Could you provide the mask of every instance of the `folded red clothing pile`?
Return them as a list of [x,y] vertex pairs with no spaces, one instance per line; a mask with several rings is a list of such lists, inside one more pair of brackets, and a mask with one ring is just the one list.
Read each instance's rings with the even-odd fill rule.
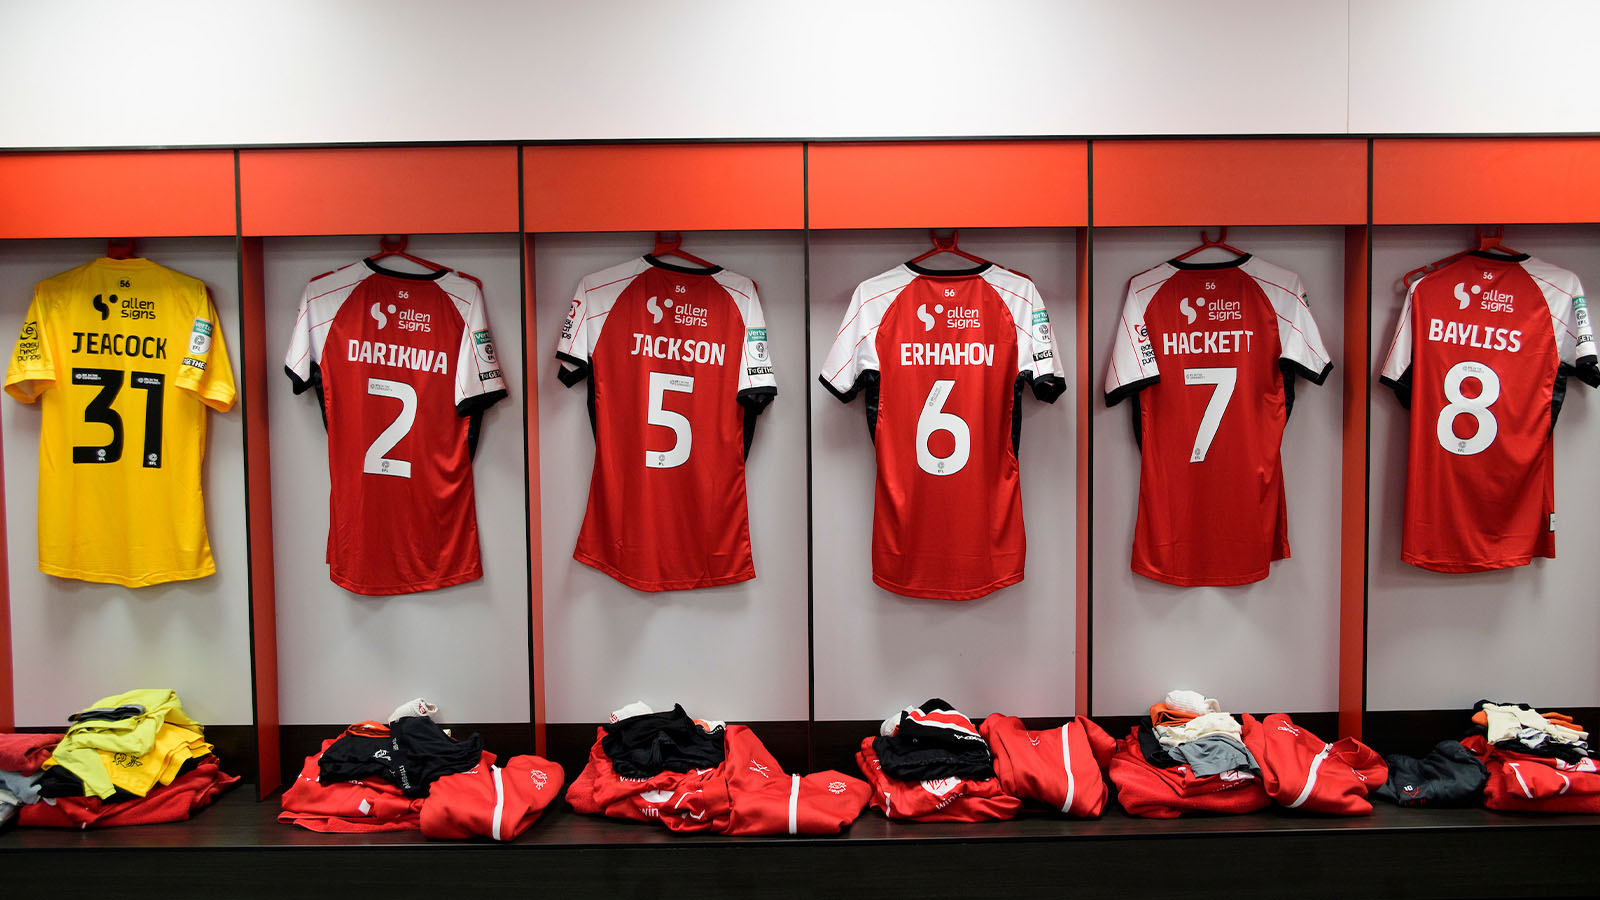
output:
[[871,785],[870,805],[892,819],[926,822],[973,822],[1013,818],[1023,807],[1022,801],[1005,790],[996,776],[984,779],[955,776],[911,782],[892,779],[882,771],[882,764],[874,748],[875,737],[866,737],[856,755],[857,764]]
[[913,781],[889,777],[875,751],[876,738],[864,738],[856,760],[874,789],[870,803],[891,819],[924,822],[974,822],[1014,818],[1030,801],[1078,818],[1099,816],[1108,795],[1102,768],[1109,760],[1115,741],[1089,719],[1079,716],[1061,727],[1036,731],[1027,729],[1020,718],[993,713],[976,729],[990,749],[993,777],[985,778],[957,775]]
[[1600,814],[1600,770],[1595,759],[1585,756],[1569,761],[1560,757],[1530,755],[1490,744],[1484,735],[1472,735],[1462,740],[1461,744],[1480,758],[1489,772],[1484,792],[1484,805],[1491,809],[1524,812]]
[[146,796],[118,802],[105,801],[97,797],[62,797],[21,806],[18,815],[18,824],[24,826],[75,828],[83,829],[165,823],[186,820],[199,810],[207,806],[226,789],[241,779],[221,772],[216,756],[205,756],[191,769],[180,774],[169,784],[154,786]]
[[786,774],[755,734],[746,726],[730,725],[713,728],[709,733],[722,732],[723,761],[715,766],[682,772],[666,770],[638,779],[619,776],[602,744],[608,730],[599,727],[587,764],[568,789],[566,798],[579,813],[658,823],[674,831],[709,831],[728,835],[834,834],[853,823],[866,804],[869,788],[862,780],[831,770],[804,776]]
[[1388,776],[1387,765],[1375,751],[1353,738],[1344,738],[1332,743],[1325,742],[1307,730],[1294,724],[1288,715],[1271,714],[1261,721],[1247,714],[1243,716],[1243,741],[1260,766],[1260,784],[1272,800],[1282,806],[1313,812],[1342,815],[1368,815],[1373,808],[1367,796],[1384,784]]
[[1076,717],[1059,728],[1031,732],[1017,717],[992,714],[981,724],[980,731],[993,752],[996,776],[1005,791],[1015,797],[1042,804],[1074,817],[1096,817],[1103,811],[1109,793],[1102,773],[1110,761],[1117,742],[1087,717]]
[[560,766],[536,756],[515,756],[503,767],[497,766],[495,754],[482,751],[478,765],[467,771],[440,777],[432,783],[427,797],[407,798],[399,786],[380,776],[341,782],[321,783],[319,764],[323,753],[337,738],[325,741],[320,752],[307,758],[300,774],[283,795],[279,821],[320,832],[353,833],[420,830],[426,837],[444,839],[483,837],[511,841],[527,830],[558,795],[565,776]]
[[1247,813],[1267,807],[1271,801],[1259,778],[1247,770],[1232,770],[1204,776],[1195,776],[1188,765],[1158,767],[1147,761],[1140,749],[1139,730],[1137,726],[1117,746],[1109,765],[1110,778],[1117,788],[1117,801],[1132,815],[1155,818],[1177,818],[1186,812]]
[[0,771],[12,772],[21,775],[32,775],[39,772],[44,762],[49,759],[54,748],[64,736],[63,734],[5,733],[0,735]]
[[320,781],[320,763],[322,754],[337,738],[324,740],[320,752],[306,758],[300,773],[282,796],[279,822],[295,824],[317,832],[350,833],[420,830],[421,809],[425,798],[406,798],[399,787],[386,779],[377,777],[325,784]]

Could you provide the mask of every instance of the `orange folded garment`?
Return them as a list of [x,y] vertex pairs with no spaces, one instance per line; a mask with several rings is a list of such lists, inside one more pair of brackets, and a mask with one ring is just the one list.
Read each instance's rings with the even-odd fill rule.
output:
[[1196,713],[1173,709],[1164,703],[1158,703],[1150,707],[1152,726],[1165,726],[1180,725],[1189,721],[1196,717]]

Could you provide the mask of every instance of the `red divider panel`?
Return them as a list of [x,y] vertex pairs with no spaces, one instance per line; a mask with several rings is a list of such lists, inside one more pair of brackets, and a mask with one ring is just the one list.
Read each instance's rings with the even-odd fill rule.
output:
[[254,714],[258,753],[257,799],[265,798],[281,784],[279,724],[278,662],[275,605],[275,576],[269,427],[267,390],[276,368],[266,349],[265,328],[264,251],[261,238],[245,238],[241,245],[241,356],[247,450],[248,532],[251,568],[251,634]]
[[527,232],[586,232],[597,231],[798,229],[804,226],[804,164],[801,144],[714,144],[710,143],[524,147],[524,227]]
[[527,538],[529,553],[530,622],[530,703],[536,755],[546,756],[546,709],[544,693],[544,635],[543,630],[541,484],[538,389],[538,373],[549,361],[535,349],[541,347],[537,326],[536,302],[535,237],[525,233],[523,253],[524,297],[524,364],[526,368],[525,401],[525,440],[527,507]]
[[1345,228],[1344,245],[1345,268],[1343,389],[1343,438],[1341,458],[1341,560],[1338,650],[1338,720],[1340,737],[1361,737],[1365,703],[1367,542],[1369,367],[1370,318],[1369,309],[1369,230],[1365,225]]
[[1112,140],[1094,142],[1094,213],[1096,226],[1258,225],[1360,224],[1367,220],[1367,141],[1359,139],[1289,139]]
[[[9,732],[15,728],[14,679],[9,594],[8,550],[4,541],[0,541],[0,732]],[[5,500],[3,478],[0,478],[0,527],[4,527]],[[0,458],[0,472],[4,472],[3,458]]]
[[228,150],[57,152],[0,153],[0,238],[138,237],[233,235],[236,227],[233,152]]
[[1077,410],[1076,471],[1077,477],[1075,615],[1075,715],[1090,715],[1092,702],[1091,683],[1091,592],[1089,568],[1091,519],[1090,512],[1090,463],[1092,449],[1090,445],[1090,420],[1093,407],[1096,381],[1092,367],[1092,347],[1089,311],[1092,303],[1090,279],[1090,240],[1087,228],[1077,228],[1075,237],[1076,303],[1076,390]]
[[1480,224],[1514,222],[1537,223],[1600,222],[1600,138],[1472,138],[1375,140],[1373,151],[1373,220],[1375,224]]
[[983,142],[905,142],[810,144],[808,185],[811,228],[1070,227],[1088,225],[1088,153],[1085,141],[987,141]]
[[516,232],[518,228],[516,147],[506,146],[356,148],[249,150],[240,151],[240,201],[244,235],[384,234]]

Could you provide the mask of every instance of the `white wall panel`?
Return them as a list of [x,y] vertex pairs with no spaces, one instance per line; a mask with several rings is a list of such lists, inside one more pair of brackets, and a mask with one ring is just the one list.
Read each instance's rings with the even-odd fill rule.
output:
[[[1228,243],[1301,275],[1318,327],[1336,367],[1321,387],[1300,380],[1282,446],[1291,557],[1273,564],[1268,579],[1247,586],[1178,588],[1133,573],[1128,567],[1137,511],[1141,458],[1133,433],[1129,401],[1109,409],[1104,406],[1103,380],[1129,277],[1197,244],[1196,230],[1165,228],[1098,229],[1095,233],[1093,579],[1094,615],[1094,709],[1098,715],[1134,715],[1176,688],[1202,691],[1233,711],[1327,711],[1337,709],[1337,654],[1343,303],[1343,228],[1233,228]],[[1222,251],[1207,251],[1198,261],[1230,258]]]
[[629,701],[641,698],[659,710],[681,702],[692,715],[730,720],[804,720],[807,715],[807,591],[804,305],[804,244],[799,232],[692,232],[685,235],[683,249],[756,281],[768,327],[779,394],[760,417],[745,471],[755,580],[691,591],[645,592],[628,587],[571,557],[586,509],[595,449],[583,383],[568,389],[556,378],[555,343],[580,278],[651,250],[653,235],[628,233],[540,235],[535,242],[538,346],[531,347],[539,393],[546,719],[551,722],[595,722]]
[[314,391],[295,397],[281,367],[303,288],[311,278],[376,252],[376,237],[305,237],[270,239],[265,242],[266,312],[281,719],[285,724],[337,724],[383,716],[404,700],[422,695],[441,706],[441,719],[458,722],[520,722],[528,720],[527,549],[520,337],[521,275],[517,235],[427,235],[413,237],[409,251],[477,276],[483,281],[489,321],[511,394],[485,413],[473,467],[484,578],[435,591],[389,597],[367,597],[346,591],[329,581],[325,552],[329,521],[327,437]]
[[1356,133],[1555,132],[1600,130],[1600,101],[1596,100],[1592,42],[1600,30],[1600,5],[1588,0],[1527,0],[1513,4],[1488,0],[1350,0],[1349,43],[1350,75],[1350,130]]
[[[4,428],[6,524],[17,726],[62,726],[66,716],[105,696],[136,688],[176,689],[189,713],[205,724],[241,725],[252,722],[242,411],[238,405],[226,413],[208,412],[208,444],[201,474],[207,526],[218,573],[205,578],[137,589],[50,577],[37,571],[37,484],[40,407],[0,399],[0,421]],[[138,254],[205,281],[217,308],[236,378],[240,379],[239,285],[232,238],[140,240]],[[35,282],[104,255],[104,241],[0,241],[0,313],[8,343],[24,318]]]
[[196,0],[154,0],[134,14],[108,0],[0,4],[0,33],[17,36],[0,62],[0,147],[617,138],[1308,132],[1341,131],[1346,123],[1346,3],[1342,0],[1218,0],[1202,5],[1159,0],[1041,0],[760,3],[714,0],[665,3],[469,0],[443,5],[422,0],[279,0],[266,9]]
[[[871,545],[876,461],[861,398],[843,405],[817,381],[817,372],[837,333],[856,285],[929,248],[927,231],[822,231],[812,234],[811,366],[807,374],[813,412],[814,512],[813,557],[817,717],[822,720],[879,719],[904,706],[939,696],[974,715],[997,711],[1020,716],[1058,716],[1073,713],[1075,660],[1076,390],[1076,311],[1073,231],[1068,229],[962,230],[959,243],[966,250],[1030,274],[1050,311],[1058,345],[1067,361],[1068,391],[1052,406],[1024,396],[1019,457],[1028,554],[1024,581],[978,599],[962,602],[909,598],[880,589],[871,580]],[[928,263],[950,268],[961,262],[945,255]]]
[[[1578,380],[1571,378],[1555,430],[1557,558],[1536,560],[1527,566],[1482,573],[1441,574],[1410,566],[1400,560],[1406,474],[1409,414],[1376,378],[1399,320],[1404,295],[1400,279],[1408,271],[1465,248],[1473,237],[1471,227],[1375,227],[1372,266],[1372,373],[1369,518],[1368,707],[1375,710],[1466,708],[1479,699],[1518,700],[1544,708],[1593,705],[1600,694],[1600,667],[1595,663],[1594,636],[1600,632],[1600,604],[1596,603],[1594,576],[1600,531],[1600,398]],[[1589,226],[1511,226],[1505,238],[1507,245],[1577,273],[1591,291],[1600,279],[1600,228]]]

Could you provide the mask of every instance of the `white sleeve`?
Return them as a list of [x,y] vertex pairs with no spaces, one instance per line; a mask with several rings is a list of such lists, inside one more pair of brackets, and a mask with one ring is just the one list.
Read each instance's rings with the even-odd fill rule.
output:
[[1280,358],[1292,364],[1300,376],[1318,385],[1322,385],[1333,366],[1307,302],[1307,295],[1298,275],[1291,275],[1284,285],[1267,283],[1261,285],[1271,301],[1278,318],[1280,345]]
[[880,368],[875,339],[884,314],[909,279],[903,280],[896,286],[883,290],[887,286],[880,277],[859,284],[854,292],[843,323],[825,360],[819,378],[836,397],[848,403],[862,387],[861,376],[868,372],[877,373]]
[[312,281],[304,290],[291,336],[290,344],[285,357],[285,370],[293,385],[294,393],[299,394],[315,386],[314,368],[320,365],[321,347],[314,342],[312,332],[313,328],[311,302]]
[[1017,356],[1018,374],[1030,384],[1035,395],[1040,400],[1053,403],[1065,390],[1064,368],[1059,359],[1049,314],[1035,284],[1030,279],[999,267],[992,267],[984,276],[1006,305],[1014,325],[1017,338]]
[[[1143,316],[1148,299],[1140,296],[1140,278],[1136,277],[1130,281],[1122,313],[1115,327],[1114,342],[1104,390],[1106,405],[1112,406],[1143,389],[1158,382],[1160,374]],[[1149,295],[1154,296],[1153,288]]]
[[1392,388],[1403,406],[1409,408],[1411,388],[1411,371],[1413,356],[1412,308],[1417,287],[1425,278],[1412,283],[1408,289],[1402,308],[1399,321],[1380,375],[1380,381]]
[[750,283],[748,296],[738,305],[743,318],[744,328],[737,397],[740,402],[759,411],[769,404],[777,392],[770,344],[763,311],[753,283]]
[[1552,327],[1561,363],[1591,386],[1600,386],[1600,371],[1597,367],[1595,342],[1582,284],[1574,273],[1535,259],[1528,259],[1521,264],[1541,289],[1550,311]]
[[463,288],[467,302],[462,312],[465,322],[462,339],[457,354],[455,397],[458,414],[464,416],[481,411],[507,395],[507,389],[487,321],[486,306],[481,289],[473,279],[464,279]]
[[1596,344],[1581,284],[1576,284],[1577,289],[1571,300],[1572,331],[1574,338],[1571,363],[1580,379],[1592,387],[1600,387],[1600,359],[1597,355]]
[[556,355],[561,365],[558,376],[563,383],[569,387],[581,381],[588,375],[593,344],[590,332],[586,325],[587,317],[586,301],[588,278],[581,280],[569,305],[557,345]]

